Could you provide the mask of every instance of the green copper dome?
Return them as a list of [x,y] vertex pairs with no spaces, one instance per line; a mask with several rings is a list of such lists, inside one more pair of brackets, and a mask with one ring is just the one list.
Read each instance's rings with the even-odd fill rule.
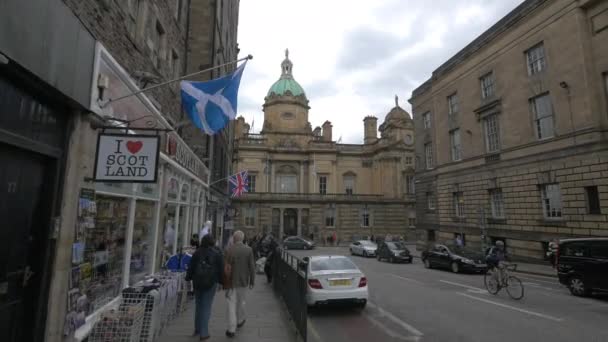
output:
[[273,93],[277,95],[285,95],[288,91],[294,96],[305,95],[304,91],[300,85],[293,79],[281,78],[271,86],[269,90],[267,95],[271,95]]
[[305,97],[305,93],[303,89],[299,84],[293,77],[292,72],[293,65],[288,56],[288,50],[286,50],[285,55],[285,60],[281,64],[282,69],[282,73],[280,79],[273,84],[269,90],[267,96],[269,96],[274,93],[276,95],[286,95],[289,91],[292,96],[298,96],[302,95]]

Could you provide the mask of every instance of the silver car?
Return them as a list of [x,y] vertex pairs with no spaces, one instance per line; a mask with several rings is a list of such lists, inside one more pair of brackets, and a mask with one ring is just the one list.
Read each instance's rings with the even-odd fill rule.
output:
[[366,257],[375,257],[377,249],[377,245],[371,241],[367,240],[360,240],[354,242],[350,245],[350,249],[351,255],[360,255]]

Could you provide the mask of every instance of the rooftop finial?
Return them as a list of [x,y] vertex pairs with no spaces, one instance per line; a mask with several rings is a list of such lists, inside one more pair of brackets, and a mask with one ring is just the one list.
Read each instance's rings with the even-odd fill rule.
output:
[[287,47],[285,50],[285,58],[288,59],[289,57],[289,51]]
[[399,106],[398,101],[398,95],[395,95],[395,104],[397,108]]

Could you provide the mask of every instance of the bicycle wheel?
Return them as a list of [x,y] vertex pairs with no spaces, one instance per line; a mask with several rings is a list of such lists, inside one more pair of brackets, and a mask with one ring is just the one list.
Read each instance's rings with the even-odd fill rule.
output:
[[521,299],[524,295],[524,288],[522,284],[521,280],[514,276],[509,276],[507,280],[507,283],[506,290],[510,297],[516,300],[517,300]]
[[500,289],[499,283],[494,271],[493,270],[489,270],[485,273],[484,278],[484,283],[486,288],[489,293],[494,294],[494,295],[498,293]]

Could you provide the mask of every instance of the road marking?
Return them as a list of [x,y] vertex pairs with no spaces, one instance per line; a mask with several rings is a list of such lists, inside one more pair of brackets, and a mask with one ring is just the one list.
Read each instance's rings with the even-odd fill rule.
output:
[[368,305],[372,307],[377,309],[380,313],[381,315],[385,316],[408,331],[412,334],[418,336],[423,336],[423,333],[418,330],[409,324],[400,319],[391,313],[385,310],[371,302],[368,301]]
[[314,338],[317,342],[322,342],[322,340],[318,332],[314,326],[312,321],[309,317],[307,320],[307,330],[309,330],[312,334]]
[[523,309],[513,306],[481,298],[463,293],[458,293],[459,295],[464,296],[469,298],[498,306],[516,311],[539,317],[558,322],[562,322],[563,319],[540,313]]
[[486,293],[488,292],[484,289],[467,285],[465,284],[458,283],[444,280],[438,280],[441,282],[449,284],[466,288],[470,290],[475,293],[479,293],[481,294]]
[[530,286],[536,288],[552,291],[557,291],[557,289],[543,286],[539,285],[541,284],[527,282],[523,282],[522,284],[528,286]]
[[375,325],[392,338],[395,339],[400,339],[400,340],[417,342],[420,340],[420,336],[403,336],[392,330],[379,321],[372,317],[367,314],[365,316],[371,323]]
[[558,281],[553,281],[553,282],[546,280],[541,279],[527,275],[525,276],[518,274],[517,277],[521,279],[526,279],[549,284],[554,285],[560,285]]
[[389,275],[390,275],[397,278],[408,281],[414,282],[420,284],[424,284],[424,283],[418,280],[410,278],[404,277],[397,275],[389,273]]

